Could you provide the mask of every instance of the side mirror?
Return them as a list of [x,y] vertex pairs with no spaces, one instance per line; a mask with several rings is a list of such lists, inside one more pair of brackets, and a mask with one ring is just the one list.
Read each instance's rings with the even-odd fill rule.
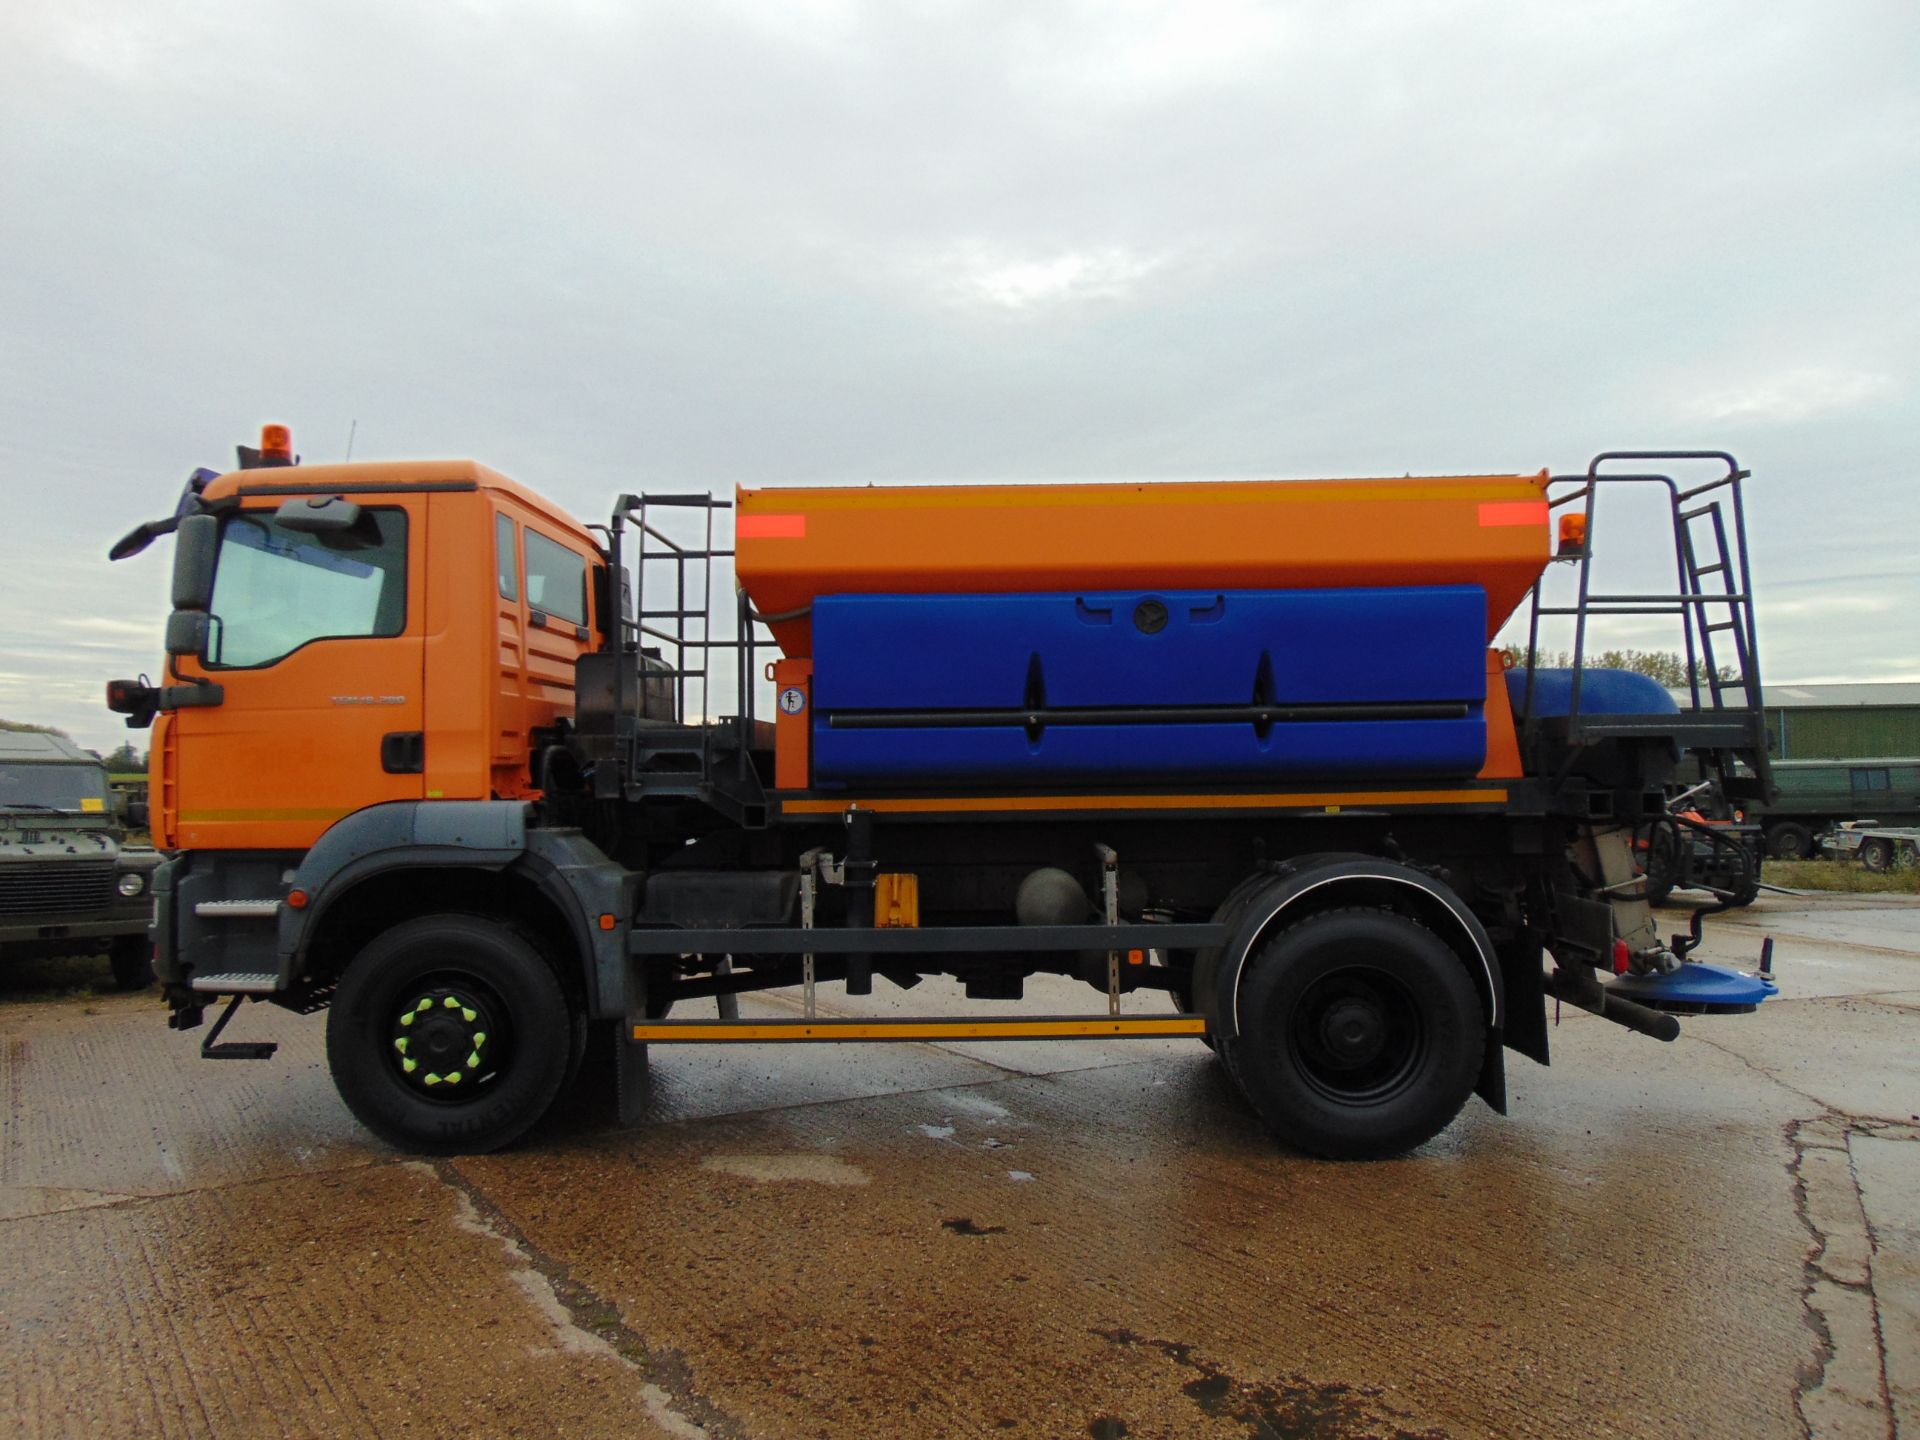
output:
[[316,535],[336,534],[353,528],[361,520],[362,510],[358,504],[337,496],[289,499],[275,513],[275,523],[284,529]]
[[[172,605],[176,611],[205,612],[211,601],[219,527],[219,519],[210,515],[196,515],[181,519],[177,530],[172,589]],[[171,650],[171,639],[169,653],[186,653]]]
[[213,626],[212,617],[204,610],[178,609],[169,616],[165,634],[165,650],[170,657],[190,657],[206,655]]
[[132,729],[142,729],[150,727],[158,708],[159,690],[141,680],[118,679],[107,682],[106,704],[109,711],[126,717],[126,727]]

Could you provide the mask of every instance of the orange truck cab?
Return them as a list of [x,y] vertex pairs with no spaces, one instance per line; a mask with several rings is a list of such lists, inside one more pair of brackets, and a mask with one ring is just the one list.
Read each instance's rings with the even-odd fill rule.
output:
[[[175,537],[162,682],[110,681],[107,702],[133,726],[153,725],[154,961],[179,1029],[225,1002],[201,1049],[209,1059],[264,1058],[272,1045],[219,1038],[245,1001],[327,1013],[329,1065],[344,1102],[370,1129],[413,1151],[448,1154],[509,1144],[555,1104],[596,1024],[615,1030],[623,1116],[639,1110],[650,1043],[1186,1036],[1207,1039],[1267,1125],[1287,1143],[1337,1158],[1396,1154],[1437,1134],[1473,1094],[1504,1108],[1504,1049],[1546,1062],[1549,994],[1663,1040],[1678,1032],[1671,1011],[1750,1011],[1773,982],[1691,961],[1700,935],[1659,937],[1633,867],[1632,839],[1684,756],[1721,776],[1729,794],[1768,783],[1738,465],[1718,453],[1602,456],[1583,474],[1160,485],[813,488],[619,497],[608,526],[585,526],[533,491],[471,460],[300,466],[285,427],[269,426],[232,472],[195,471],[171,515],[135,528],[113,559]],[[1585,620],[1629,605],[1672,615],[1711,682],[1687,713],[1643,677],[1586,667],[1503,669],[1490,639],[1518,606]],[[1652,484],[1671,495],[1682,588],[1674,597],[1606,596],[1587,583],[1596,501],[1619,486]],[[1097,1014],[876,1018],[821,1015],[816,984],[909,986],[947,975],[973,1000],[1018,1000],[1034,975],[1076,977],[1106,997]],[[1544,605],[1540,577],[1557,560],[1578,577],[1575,606]],[[788,992],[787,1011],[743,1021],[735,1000],[747,991]],[[1690,490],[1643,464],[1720,467]],[[1122,1008],[1138,990],[1168,996],[1164,1012]],[[715,579],[732,569],[736,602],[715,610]]]
[[306,850],[338,820],[369,805],[398,801],[528,799],[537,793],[530,767],[537,737],[571,714],[574,661],[595,646],[607,570],[589,533],[551,504],[481,464],[457,461],[242,470],[213,479],[199,495],[205,510],[179,540],[201,593],[177,592],[168,679],[188,692],[158,719],[153,755],[153,819],[157,844],[180,850]]

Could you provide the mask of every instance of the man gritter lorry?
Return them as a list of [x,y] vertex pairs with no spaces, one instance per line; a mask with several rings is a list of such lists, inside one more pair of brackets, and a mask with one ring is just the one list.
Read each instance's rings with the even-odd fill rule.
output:
[[[223,1006],[201,1046],[208,1058],[264,1058],[271,1044],[219,1038],[244,1000],[326,1014],[327,1059],[342,1099],[370,1130],[416,1153],[488,1151],[524,1135],[567,1089],[594,1025],[615,1028],[622,1118],[638,1113],[650,1044],[1175,1037],[1204,1042],[1281,1141],[1332,1158],[1399,1154],[1442,1131],[1473,1094],[1503,1112],[1507,1050],[1547,1063],[1550,998],[1670,1041],[1680,1012],[1748,1012],[1776,990],[1769,976],[1697,963],[1702,910],[1684,935],[1657,934],[1633,860],[1635,828],[1668,824],[1662,792],[1684,758],[1740,796],[1765,794],[1768,775],[1738,464],[1720,452],[1603,454],[1584,473],[1283,482],[771,488],[620,496],[607,526],[585,526],[534,492],[472,461],[298,465],[282,426],[229,473],[194,472],[173,513],[126,536],[115,559],[175,536],[163,679],[110,682],[109,706],[153,732],[150,798],[157,844],[155,964],[178,1029]],[[1612,495],[1651,488],[1664,498],[1678,581],[1649,593],[1598,593],[1587,567]],[[1613,613],[1670,616],[1700,679],[1686,711],[1651,680],[1582,664],[1588,621]],[[816,987],[913,986],[952,976],[979,1012],[895,1019],[820,1005]],[[1490,639],[1524,605],[1536,644],[1543,619],[1576,628],[1572,667],[1504,669]],[[1017,1008],[1036,974],[1084,979],[1090,1003],[1075,1015]],[[1551,565],[1570,566],[1575,598],[1552,604],[1540,581]],[[737,996],[781,992],[750,1016]],[[714,605],[730,567],[738,605]]]

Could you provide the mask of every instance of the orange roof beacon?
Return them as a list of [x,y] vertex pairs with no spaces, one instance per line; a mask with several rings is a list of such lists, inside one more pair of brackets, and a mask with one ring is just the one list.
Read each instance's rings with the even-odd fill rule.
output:
[[[1683,762],[1738,799],[1769,788],[1739,465],[1721,452],[1604,454],[1579,473],[1204,483],[770,488],[619,496],[606,525],[584,525],[536,492],[470,460],[302,465],[287,426],[269,425],[231,472],[195,471],[170,513],[129,533],[114,559],[173,536],[173,578],[161,682],[112,681],[109,704],[152,737],[156,968],[178,1029],[224,1001],[202,1053],[260,1059],[272,1045],[220,1037],[245,999],[327,1014],[329,1064],[344,1101],[373,1132],[422,1154],[492,1150],[537,1124],[576,1066],[588,1020],[619,1025],[622,1113],[637,1112],[648,1044],[1173,1036],[1206,1040],[1281,1141],[1332,1158],[1393,1155],[1434,1137],[1474,1094],[1504,1110],[1504,1051],[1546,1062],[1549,995],[1662,1040],[1678,1032],[1674,1012],[1750,1011],[1775,990],[1772,979],[1694,961],[1700,931],[1663,942],[1649,913],[1635,847],[1734,843],[1663,803]],[[1588,566],[1614,495],[1639,490],[1667,502],[1672,586],[1628,595],[1596,590]],[[1588,622],[1617,613],[1666,616],[1697,677],[1688,709],[1645,678],[1586,664]],[[819,984],[855,995],[951,974],[978,1007],[906,1018],[819,1009]],[[1574,625],[1571,667],[1505,666],[1491,638],[1516,614]],[[1085,981],[1092,1003],[1076,1015],[999,1007],[1047,975]],[[741,1020],[738,994],[792,989],[790,1018]],[[1549,566],[1566,566],[1573,602],[1544,599]],[[1167,996],[1162,1013],[1120,1007],[1137,989]]]

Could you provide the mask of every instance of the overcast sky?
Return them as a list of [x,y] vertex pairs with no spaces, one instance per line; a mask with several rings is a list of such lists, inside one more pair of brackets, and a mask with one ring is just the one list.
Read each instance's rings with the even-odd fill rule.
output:
[[598,519],[619,489],[793,482],[1351,475],[1579,468],[1599,448],[1730,447],[1749,467],[1763,653],[1772,680],[1920,678],[1920,5],[1876,4],[1032,3],[480,3],[51,1],[0,6],[0,717],[56,723],[101,749],[125,737],[97,698],[106,677],[157,670],[169,544],[113,567],[104,550],[131,523],[168,512],[186,474],[282,419],[309,460],[374,457],[475,456]]

